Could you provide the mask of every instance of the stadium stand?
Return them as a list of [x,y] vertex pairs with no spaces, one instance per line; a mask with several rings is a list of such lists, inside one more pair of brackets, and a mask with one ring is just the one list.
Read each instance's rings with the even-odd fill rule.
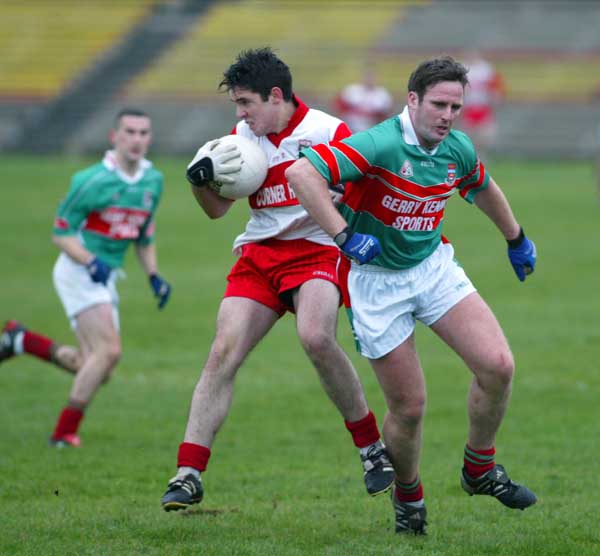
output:
[[121,40],[132,27],[144,17],[152,4],[151,0],[112,2],[98,0],[49,2],[35,1],[24,2],[12,0],[0,3],[0,51],[11,55],[2,57],[2,79],[0,83],[0,98],[39,98],[46,99],[56,96],[92,64],[99,57]]
[[[9,1],[0,4],[0,46],[6,54],[0,64],[0,150],[96,152],[103,147],[104,131],[117,105],[137,104],[153,113],[157,139],[156,148],[166,153],[191,154],[201,142],[225,132],[233,123],[233,113],[226,96],[215,91],[223,70],[240,49],[270,44],[292,67],[298,93],[315,107],[328,107],[333,94],[344,84],[357,80],[367,58],[374,64],[379,81],[403,102],[407,77],[418,60],[445,52],[460,58],[470,49],[477,49],[503,73],[507,88],[507,99],[500,111],[498,153],[516,155],[590,157],[596,149],[596,130],[600,117],[597,106],[600,70],[600,2],[556,0],[501,1],[433,0],[380,1],[334,0],[326,4],[314,1],[236,0],[123,0],[59,1],[51,4],[40,1],[23,2]],[[64,21],[49,18],[54,9],[64,15]],[[98,22],[96,26],[82,25],[84,20]],[[28,28],[27,35],[14,30]],[[44,51],[35,55],[34,46]]]
[[149,70],[132,83],[127,92],[132,95],[170,97],[174,95],[184,98],[214,97],[222,72],[232,61],[237,53],[245,48],[271,45],[291,67],[298,91],[318,92],[319,96],[334,94],[341,84],[358,78],[366,54],[377,45],[379,39],[400,19],[407,8],[425,3],[423,1],[385,2],[371,1],[366,11],[363,2],[333,2],[323,5],[310,2],[286,2],[246,0],[234,3],[217,3],[185,38],[170,51],[165,53]]
[[[117,43],[113,42],[96,61],[73,81],[38,114],[25,123],[9,145],[14,150],[24,149],[36,152],[46,152],[70,144],[78,145],[76,133],[94,113],[163,50],[182,37],[193,22],[212,2],[197,0],[164,1],[148,3],[143,18],[139,19]],[[113,16],[110,9],[114,2],[106,2],[103,8]]]

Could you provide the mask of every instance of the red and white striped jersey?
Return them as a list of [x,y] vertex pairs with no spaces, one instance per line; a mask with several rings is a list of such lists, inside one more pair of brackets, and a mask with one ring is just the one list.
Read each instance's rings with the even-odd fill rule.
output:
[[249,197],[250,215],[245,231],[235,239],[233,248],[236,253],[242,245],[271,238],[283,240],[302,239],[325,245],[335,245],[331,239],[308,214],[300,204],[294,192],[285,179],[285,170],[298,159],[300,150],[322,143],[341,139],[352,135],[346,124],[339,119],[319,110],[311,109],[296,97],[294,97],[297,107],[287,127],[280,133],[257,137],[243,120],[238,123],[233,132],[248,138],[257,143],[267,155],[269,168],[266,179],[258,191]]

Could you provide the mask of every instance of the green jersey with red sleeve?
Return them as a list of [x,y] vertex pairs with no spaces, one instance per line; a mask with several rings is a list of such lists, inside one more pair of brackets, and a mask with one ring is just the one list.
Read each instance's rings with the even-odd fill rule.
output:
[[147,160],[143,159],[135,176],[130,176],[122,172],[117,165],[112,151],[108,151],[103,161],[78,172],[73,176],[68,194],[58,207],[54,223],[53,233],[58,236],[77,235],[88,250],[114,268],[122,266],[124,257],[128,247],[133,242],[143,245],[149,245],[154,239],[154,216],[162,194],[163,186],[163,175]]
[[457,192],[467,201],[472,203],[475,195],[488,186],[489,176],[478,158],[472,142],[463,132],[452,130],[446,138],[432,150],[427,150],[419,144],[406,107],[401,114],[343,140],[317,145],[301,152],[330,184],[348,182],[339,209],[353,231],[375,235],[380,241],[383,252],[369,263],[392,269],[404,269],[417,265],[431,254],[443,239],[442,230],[445,207],[449,198]]

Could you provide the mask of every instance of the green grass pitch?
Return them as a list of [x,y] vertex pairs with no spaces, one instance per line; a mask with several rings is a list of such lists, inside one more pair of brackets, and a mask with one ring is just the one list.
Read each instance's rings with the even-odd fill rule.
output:
[[[419,326],[416,336],[429,387],[422,470],[430,524],[427,538],[397,537],[393,532],[393,514],[388,496],[371,499],[365,494],[358,456],[341,419],[325,396],[295,337],[293,316],[287,315],[253,353],[239,372],[232,411],[214,445],[210,469],[204,474],[205,502],[187,512],[165,514],[158,501],[175,469],[177,447],[182,438],[191,395],[212,338],[216,312],[233,257],[230,244],[245,224],[247,207],[242,201],[222,220],[209,221],[197,207],[183,176],[186,160],[155,159],[166,176],[166,189],[157,222],[160,269],[174,287],[170,304],[160,313],[132,252],[126,262],[127,279],[120,283],[124,356],[111,382],[100,390],[82,427],[81,450],[52,450],[46,442],[72,383],[67,375],[27,355],[0,365],[0,555],[328,555],[364,555],[533,556],[598,554],[598,495],[600,358],[599,233],[600,210],[590,164],[570,162],[498,162],[489,166],[538,250],[538,270],[523,285],[517,281],[508,262],[504,240],[483,215],[456,197],[449,203],[444,231],[455,245],[458,258],[497,315],[511,343],[518,365],[511,404],[497,441],[498,459],[515,479],[529,485],[539,496],[539,504],[524,512],[509,510],[488,497],[470,498],[460,490],[459,479],[466,428],[466,395],[470,377],[460,360],[428,330]],[[0,160],[0,269],[0,319],[16,318],[64,343],[74,341],[51,282],[51,269],[57,253],[50,240],[54,212],[73,172],[92,160],[2,156]],[[357,365],[372,408],[381,422],[384,412],[383,398],[368,364],[355,353],[346,317],[340,312],[339,339]]]

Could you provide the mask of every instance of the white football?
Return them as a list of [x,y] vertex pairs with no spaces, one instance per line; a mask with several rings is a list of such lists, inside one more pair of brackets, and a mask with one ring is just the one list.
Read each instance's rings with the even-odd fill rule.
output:
[[219,144],[235,144],[241,152],[241,170],[239,174],[233,176],[236,181],[232,184],[222,184],[219,189],[219,195],[233,200],[247,197],[257,191],[263,183],[267,175],[268,169],[268,161],[266,155],[257,143],[245,137],[236,134],[232,135],[227,135],[219,139]]

